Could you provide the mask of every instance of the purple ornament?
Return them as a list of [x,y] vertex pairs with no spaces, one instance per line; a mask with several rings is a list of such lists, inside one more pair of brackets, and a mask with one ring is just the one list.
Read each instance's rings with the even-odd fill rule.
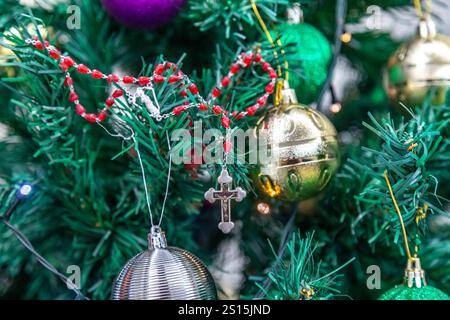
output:
[[171,19],[175,17],[185,2],[187,0],[134,0],[130,1],[124,0],[101,0],[106,11],[113,17],[127,26],[134,28],[148,29],[149,28],[156,28],[168,23]]

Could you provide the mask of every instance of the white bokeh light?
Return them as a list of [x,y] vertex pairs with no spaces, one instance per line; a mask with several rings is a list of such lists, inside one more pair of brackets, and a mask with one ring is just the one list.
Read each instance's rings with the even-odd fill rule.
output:
[[21,186],[19,191],[21,195],[27,196],[32,190],[32,186],[28,184],[25,184]]

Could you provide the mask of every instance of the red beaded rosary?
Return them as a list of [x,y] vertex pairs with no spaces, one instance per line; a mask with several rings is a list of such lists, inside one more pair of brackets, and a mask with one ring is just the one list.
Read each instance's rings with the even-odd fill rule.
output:
[[[44,40],[44,44],[36,37],[32,40],[27,38],[26,43],[33,45],[37,50],[45,50],[51,57],[59,62],[59,66],[66,76],[64,85],[70,89],[69,98],[75,105],[75,109],[76,113],[88,121],[93,123],[104,121],[107,116],[107,111],[115,105],[115,100],[124,94],[123,90],[117,89],[106,99],[104,108],[96,114],[92,113],[86,113],[86,109],[80,102],[73,83],[71,72],[76,71],[81,74],[88,74],[94,79],[101,79],[106,80],[109,84],[121,82],[126,85],[137,85],[143,87],[159,84],[166,82],[170,84],[181,83],[185,89],[180,92],[181,96],[187,99],[188,95],[187,89],[199,102],[189,107],[196,107],[201,111],[211,110],[214,115],[221,116],[221,125],[226,129],[230,128],[230,122],[229,113],[220,106],[214,103],[221,94],[223,89],[229,86],[232,78],[243,68],[248,68],[254,64],[259,64],[262,68],[269,75],[270,81],[265,88],[265,93],[255,101],[256,103],[246,108],[246,110],[240,112],[236,111],[232,112],[231,117],[235,120],[239,120],[246,116],[253,116],[258,109],[266,105],[269,95],[273,93],[277,76],[275,71],[268,62],[265,61],[259,53],[241,53],[235,63],[232,64],[227,75],[222,78],[219,85],[212,90],[209,104],[201,96],[197,87],[182,71],[178,69],[176,64],[169,62],[165,62],[157,65],[154,69],[152,77],[142,76],[139,77],[127,76],[120,77],[114,74],[107,75],[100,71],[95,69],[91,69],[85,65],[77,63],[69,56],[63,56],[59,50]],[[158,120],[172,116],[178,116],[183,112],[189,108],[187,102],[183,105],[174,107],[169,114],[162,116],[155,116]]]
[[[222,78],[219,85],[212,90],[209,104],[199,93],[198,87],[173,63],[167,62],[156,65],[151,77],[143,76],[138,77],[128,76],[120,77],[114,74],[107,75],[102,72],[77,63],[69,56],[62,56],[59,50],[45,41],[44,45],[36,36],[33,40],[29,39],[25,43],[33,45],[39,50],[45,50],[51,57],[59,62],[59,67],[65,74],[64,85],[70,89],[69,98],[75,105],[75,110],[77,114],[92,123],[100,123],[106,119],[108,110],[115,105],[115,99],[124,95],[123,89],[117,89],[106,99],[104,108],[98,113],[86,113],[86,109],[80,102],[73,83],[71,72],[76,71],[81,74],[88,74],[94,79],[105,79],[109,85],[120,82],[126,85],[137,85],[141,90],[147,88],[153,90],[153,85],[164,83],[172,84],[180,83],[184,89],[179,93],[186,99],[183,105],[174,107],[168,114],[160,115],[158,110],[149,114],[158,121],[174,116],[178,116],[189,108],[195,107],[202,111],[209,111],[216,115],[221,117],[220,122],[223,128],[229,129],[231,125],[228,112],[215,103],[217,99],[221,94],[223,89],[229,86],[233,77],[243,68],[248,68],[254,64],[259,64],[269,77],[270,81],[265,88],[265,93],[257,99],[255,104],[247,107],[245,111],[233,111],[230,117],[237,121],[247,116],[253,116],[258,109],[266,105],[269,95],[274,92],[277,75],[275,71],[268,62],[264,61],[260,53],[241,53],[230,68],[228,74]],[[235,225],[231,220],[230,201],[235,200],[239,202],[246,196],[246,192],[238,186],[235,190],[231,188],[232,179],[227,170],[226,157],[233,146],[228,138],[223,143],[224,153],[224,161],[218,181],[220,185],[220,190],[209,189],[205,194],[205,199],[211,203],[217,200],[221,201],[221,221],[218,227],[225,233],[229,233]],[[129,101],[134,104],[136,96],[126,91]],[[195,98],[196,103],[189,103],[189,93]],[[146,188],[145,175],[143,174],[145,188]],[[141,162],[141,168],[143,173],[143,167]]]

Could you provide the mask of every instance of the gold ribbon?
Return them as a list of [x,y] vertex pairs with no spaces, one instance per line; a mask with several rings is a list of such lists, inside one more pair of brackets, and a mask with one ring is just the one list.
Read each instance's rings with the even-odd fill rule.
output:
[[[275,42],[270,33],[260,14],[256,4],[256,0],[249,0],[250,4],[255,15],[256,16],[260,26],[265,34],[272,47],[276,48]],[[274,101],[275,105],[278,106],[282,99],[281,91],[284,86],[283,80],[279,80],[276,85]],[[289,68],[288,61],[286,60],[284,61],[285,71],[285,76],[284,81],[289,81]],[[286,52],[282,48],[282,43],[280,39],[277,39],[277,44],[280,49],[281,54],[284,56]],[[282,75],[281,67],[278,63],[277,70],[278,75],[281,79]],[[274,56],[277,60],[278,56],[277,50],[274,50]]]
[[406,230],[401,213],[399,208],[394,194],[392,188],[389,178],[387,169],[384,171],[384,175],[391,197],[395,207],[395,209],[399,219],[402,231],[404,241],[405,249],[406,252],[409,260],[413,259],[412,258],[411,253],[409,247],[407,234]]
[[425,17],[430,15],[431,11],[432,4],[432,0],[425,0],[425,13],[423,12],[422,7],[421,0],[414,0],[414,4],[416,11],[417,16],[421,19],[425,18]]

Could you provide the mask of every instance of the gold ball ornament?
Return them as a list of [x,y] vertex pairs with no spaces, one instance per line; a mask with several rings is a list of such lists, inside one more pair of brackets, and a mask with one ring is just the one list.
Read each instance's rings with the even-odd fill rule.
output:
[[260,191],[268,197],[293,201],[308,199],[320,193],[326,186],[335,173],[339,165],[339,151],[336,131],[332,123],[321,113],[298,103],[294,92],[285,81],[285,88],[282,92],[282,103],[273,109],[263,118],[258,123],[257,130],[261,140],[261,133],[265,134],[268,144],[268,159],[260,159],[260,164],[254,177],[254,181]]
[[409,107],[421,106],[431,88],[435,89],[431,102],[436,105],[443,104],[445,101],[446,92],[450,84],[450,38],[446,36],[436,33],[436,27],[431,19],[426,20],[422,19],[419,24],[418,31],[416,37],[400,46],[390,58],[383,76],[384,87],[388,96],[395,106],[400,106],[399,101]]

